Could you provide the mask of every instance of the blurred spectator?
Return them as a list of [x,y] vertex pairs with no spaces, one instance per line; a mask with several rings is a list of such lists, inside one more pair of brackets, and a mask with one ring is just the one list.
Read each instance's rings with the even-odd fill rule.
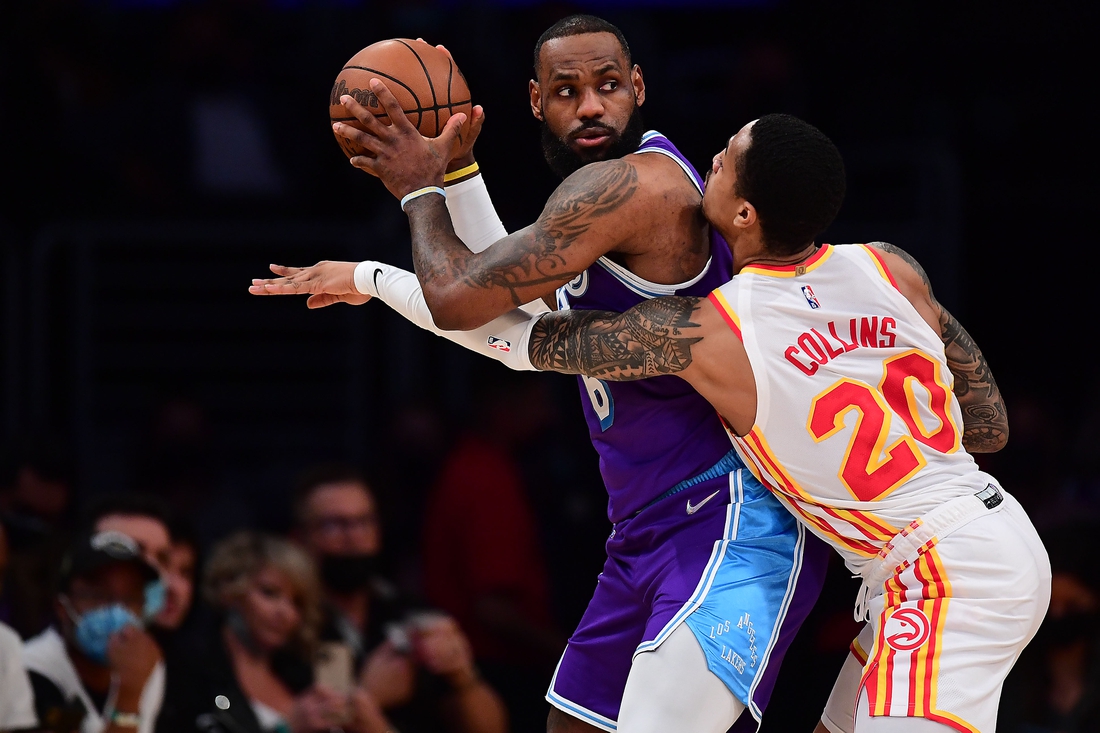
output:
[[196,537],[189,527],[185,528],[177,523],[171,530],[171,547],[165,572],[169,579],[165,605],[156,620],[164,628],[175,631],[179,630],[189,618],[193,609],[194,592],[198,560],[198,546]]
[[446,460],[427,505],[424,530],[424,586],[428,599],[450,613],[467,629],[477,658],[490,682],[500,689],[516,719],[516,729],[530,728],[546,716],[542,699],[552,671],[565,646],[565,638],[554,628],[549,603],[549,585],[536,520],[516,457],[518,449],[538,434],[551,415],[544,386],[525,375],[493,375],[494,379],[484,381],[472,404],[487,406],[476,412],[482,422],[460,440]]
[[378,561],[382,547],[382,536],[375,499],[361,475],[343,466],[319,467],[301,478],[296,494],[295,513],[298,536],[319,564],[327,605],[326,638],[346,645],[360,670],[360,680],[402,732],[451,730],[466,733],[496,733],[506,729],[506,715],[497,694],[481,678],[474,664],[470,644],[452,618],[431,612],[412,612],[393,584],[379,574]]
[[157,643],[144,629],[142,620],[149,598],[146,588],[160,577],[156,569],[145,561],[135,541],[118,532],[81,533],[62,562],[60,586],[55,605],[57,625],[25,643],[24,658],[34,691],[36,713],[41,726],[55,733],[135,733],[152,733],[164,694],[164,667]]
[[170,525],[171,517],[166,506],[155,497],[141,494],[118,494],[104,497],[93,504],[88,513],[86,525],[97,531],[116,531],[131,537],[139,546],[147,562],[157,569],[163,583],[163,600],[160,609],[152,620],[153,626],[168,632],[177,629],[189,611],[192,593],[191,581],[175,569]]
[[68,456],[61,446],[48,439],[30,440],[18,450],[0,461],[0,509],[9,517],[9,523],[16,523],[30,531],[44,532],[65,524],[70,506],[72,490],[72,466]]
[[188,703],[174,721],[181,730],[200,730],[206,733],[259,733],[263,731],[302,733],[340,729],[354,733],[383,733],[392,729],[369,694],[360,689],[338,691],[314,684],[311,663],[315,651],[320,617],[320,588],[312,562],[301,550],[279,538],[243,531],[215,546],[205,572],[203,589],[206,600],[219,611],[221,621],[200,664],[189,676],[191,687]]
[[57,441],[46,438],[32,438],[0,458],[0,520],[7,532],[10,554],[7,584],[0,598],[0,619],[10,623],[23,638],[35,635],[49,625],[53,616],[53,601],[48,583],[42,581],[54,577],[67,541],[71,512],[73,464],[68,453]]
[[[0,731],[5,731],[35,727],[37,719],[34,712],[34,702],[29,679],[22,661],[22,643],[18,635],[8,626],[0,622]],[[0,589],[2,589],[4,576],[7,565],[7,542],[2,523],[0,526]]]
[[136,453],[135,484],[143,493],[161,498],[175,519],[182,519],[193,523],[201,546],[208,547],[241,527],[255,526],[258,520],[256,507],[235,487],[227,483],[224,458],[219,449],[209,412],[199,400],[185,393],[172,392],[155,401],[139,429],[142,437]]
[[1052,566],[1051,602],[1047,616],[1035,639],[1024,651],[1006,682],[997,729],[1003,733],[1092,733],[1100,730],[1100,569],[1096,566],[1093,548],[1100,526],[1093,523],[1076,523],[1061,526],[1043,535]]

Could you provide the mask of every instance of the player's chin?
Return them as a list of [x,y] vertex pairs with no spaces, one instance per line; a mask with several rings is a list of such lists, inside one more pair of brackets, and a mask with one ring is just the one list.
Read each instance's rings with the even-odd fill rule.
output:
[[612,157],[615,140],[613,137],[608,137],[605,141],[597,145],[582,145],[575,142],[570,142],[569,147],[579,159],[585,163],[591,163],[606,160]]

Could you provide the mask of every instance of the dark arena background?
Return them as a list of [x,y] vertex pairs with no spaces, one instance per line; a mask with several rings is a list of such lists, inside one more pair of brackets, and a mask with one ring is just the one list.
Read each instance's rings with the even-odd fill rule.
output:
[[[479,660],[479,670],[508,705],[512,731],[540,731],[548,708],[542,699],[557,653],[586,605],[605,555],[606,501],[572,377],[513,373],[409,325],[380,303],[308,311],[302,298],[255,298],[246,289],[272,263],[376,259],[411,268],[406,218],[378,181],[351,167],[333,138],[326,110],[330,87],[343,62],[365,45],[390,37],[421,37],[451,49],[488,121],[475,151],[498,210],[510,232],[534,220],[557,180],[544,164],[527,98],[533,44],[546,27],[570,12],[595,12],[622,27],[647,83],[646,125],[667,134],[700,170],[742,124],[769,112],[790,112],[816,125],[838,144],[848,169],[848,195],[826,242],[889,241],[906,249],[925,265],[938,296],[981,345],[1003,391],[1012,427],[1008,447],[979,461],[1025,505],[1049,548],[1057,582],[1049,618],[1005,685],[998,731],[1100,731],[1100,573],[1093,559],[1100,526],[1100,390],[1096,383],[1097,292],[1092,261],[1098,203],[1096,3],[602,2],[287,0],[17,0],[0,4],[0,135],[5,195],[0,200],[0,578],[0,620],[30,638],[55,619],[50,595],[59,556],[96,502],[118,494],[154,497],[200,559],[192,609],[178,634],[199,640],[215,616],[202,593],[202,559],[240,528],[296,538],[293,488],[310,468],[337,463],[363,472],[381,509],[383,573],[405,597],[424,598],[426,556],[440,551],[427,520],[471,434],[485,450],[469,492],[506,492],[512,503],[474,522],[455,515],[448,535],[486,552],[535,558],[513,578],[530,644]],[[811,732],[856,629],[851,606],[858,585],[836,561],[825,592],[786,660],[763,730]],[[493,644],[474,638],[475,654]]]

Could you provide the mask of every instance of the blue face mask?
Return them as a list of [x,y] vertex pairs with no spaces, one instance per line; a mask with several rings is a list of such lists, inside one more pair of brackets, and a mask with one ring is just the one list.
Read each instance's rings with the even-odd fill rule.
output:
[[157,616],[164,608],[166,597],[166,587],[163,580],[158,579],[147,584],[144,590],[144,596],[143,619],[148,622]]
[[114,604],[90,610],[79,616],[75,614],[70,605],[66,603],[66,610],[74,623],[74,640],[77,646],[90,660],[106,666],[108,645],[112,635],[129,625],[143,628],[142,621],[122,604]]

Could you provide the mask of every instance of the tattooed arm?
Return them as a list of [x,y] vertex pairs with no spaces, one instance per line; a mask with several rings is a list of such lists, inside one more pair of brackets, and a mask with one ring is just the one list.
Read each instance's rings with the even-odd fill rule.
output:
[[633,162],[619,159],[589,164],[565,180],[551,196],[537,222],[501,240],[483,253],[471,253],[455,235],[444,201],[439,196],[424,196],[409,202],[405,209],[410,219],[414,267],[428,305],[438,326],[445,329],[472,329],[513,308],[553,292],[628,238],[633,237],[644,217],[638,195],[638,172]]
[[701,340],[698,323],[692,321],[692,315],[700,306],[701,298],[663,297],[648,300],[624,313],[597,311],[566,311],[543,316],[533,329],[529,350],[533,365],[540,370],[580,374],[610,381],[628,381],[681,372],[692,365],[692,347]]
[[756,387],[747,355],[741,342],[726,325],[712,304],[704,298],[660,297],[647,300],[623,313],[572,310],[545,314],[533,327],[529,344],[530,360],[536,369],[580,374],[610,381],[626,381],[676,374],[688,382],[724,416],[740,434],[747,433],[755,421]]
[[1007,441],[1009,428],[1005,406],[992,372],[982,353],[972,338],[953,315],[935,299],[927,273],[913,257],[899,247],[883,242],[869,243],[887,255],[890,268],[903,292],[943,341],[948,365],[954,377],[954,391],[962,409],[964,420],[963,445],[970,453],[993,452],[1002,449]]

